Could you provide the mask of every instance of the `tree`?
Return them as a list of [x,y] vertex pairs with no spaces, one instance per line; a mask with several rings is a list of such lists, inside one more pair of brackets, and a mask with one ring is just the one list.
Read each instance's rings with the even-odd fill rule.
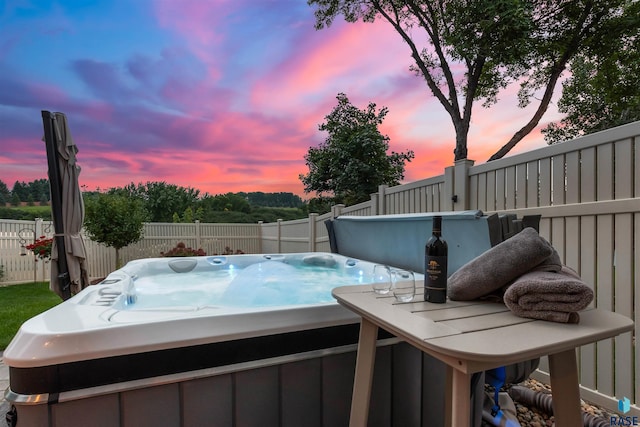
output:
[[11,193],[7,186],[4,182],[0,180],[0,205],[4,205],[4,204],[9,202],[11,198]]
[[308,202],[308,208],[309,212],[315,212],[313,213],[323,214],[331,211],[332,206],[335,204],[332,198],[319,196],[321,197],[315,197],[311,198]]
[[121,266],[119,250],[142,239],[144,223],[146,219],[146,213],[141,198],[113,193],[98,193],[91,196],[85,197],[85,217],[84,226],[90,238],[95,241],[116,249],[116,269]]
[[26,182],[16,181],[13,186],[12,191],[12,203],[23,201],[27,201],[28,196],[30,192],[29,190],[29,186]]
[[640,87],[637,81],[640,71],[640,2],[628,2],[627,12],[609,24],[609,30],[599,38],[591,40],[586,52],[575,57],[570,64],[571,77],[563,83],[562,96],[558,104],[559,111],[567,115],[558,123],[552,123],[543,130],[547,143],[554,143],[628,123],[640,119]]
[[410,68],[424,78],[428,87],[450,116],[456,135],[454,160],[467,159],[467,142],[474,103],[481,100],[483,106],[488,107],[496,103],[499,91],[514,83],[520,83],[519,106],[523,107],[529,104],[540,89],[542,95],[532,116],[489,160],[501,158],[536,127],[549,106],[555,86],[570,60],[582,51],[585,43],[607,30],[607,23],[619,16],[622,7],[629,0],[442,0],[438,1],[422,0],[308,0],[308,5],[315,5],[316,29],[328,27],[339,14],[348,22],[372,22],[379,18],[387,21],[408,45],[414,62]]
[[229,192],[229,193],[212,196],[203,197],[200,201],[200,206],[206,211],[228,211],[250,213],[251,211],[251,207],[249,203],[242,194],[236,194]]
[[245,197],[251,206],[280,207],[293,207],[297,208],[301,207],[305,204],[300,197],[289,192],[270,193],[258,192],[252,192],[248,193],[236,193]]
[[47,202],[50,198],[50,188],[49,183],[47,179],[38,179],[27,184],[32,201],[42,201]]
[[150,222],[173,222],[173,213],[179,213],[183,212],[190,207],[194,207],[198,200],[199,190],[191,188],[186,188],[164,182],[148,182],[145,184],[130,184],[122,188],[111,189],[109,192],[123,194],[139,198],[144,201],[144,206],[148,213]]
[[38,179],[28,183],[21,181],[16,181],[11,192],[8,192],[7,186],[0,180],[0,203],[2,200],[2,196],[6,197],[4,201],[15,200],[25,202],[43,201],[46,203],[49,199],[50,188],[49,187],[49,183],[47,179]]
[[183,212],[182,222],[187,223],[193,223],[194,221],[193,215],[193,211],[191,207],[189,207]]
[[414,158],[414,151],[386,154],[389,147],[389,137],[381,134],[377,126],[382,123],[388,111],[385,106],[376,113],[376,104],[370,102],[366,110],[361,110],[351,104],[344,93],[337,94],[338,104],[329,115],[325,116],[326,122],[319,125],[319,130],[328,132],[327,140],[318,147],[311,147],[304,158],[309,169],[309,174],[298,176],[304,185],[305,194],[314,191],[320,196],[326,193],[332,194],[336,203],[355,204],[369,199],[371,194],[378,191],[378,185],[397,185],[404,177],[405,163]]

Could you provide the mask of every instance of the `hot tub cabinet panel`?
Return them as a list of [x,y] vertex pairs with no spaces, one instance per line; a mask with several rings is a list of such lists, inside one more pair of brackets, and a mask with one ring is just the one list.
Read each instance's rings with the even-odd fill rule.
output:
[[[76,391],[56,402],[18,405],[18,426],[136,426],[188,426],[332,427],[348,425],[353,377],[356,357],[355,345],[336,353],[286,362],[262,361],[264,365],[248,369],[243,366],[227,366],[228,372],[209,375],[205,373],[191,372],[196,378],[175,380],[170,377],[158,377],[143,381],[110,385],[114,390],[96,388]],[[433,366],[434,360],[423,360],[424,355],[407,345],[388,338],[378,347],[369,425],[373,427],[404,426],[444,426],[442,417],[443,393],[439,392],[444,376],[444,366]]]

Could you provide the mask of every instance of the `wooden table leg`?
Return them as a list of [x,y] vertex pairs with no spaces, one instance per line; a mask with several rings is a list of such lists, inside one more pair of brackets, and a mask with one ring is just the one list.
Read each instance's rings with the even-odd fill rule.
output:
[[575,348],[559,353],[548,355],[550,372],[550,378],[552,393],[552,402],[555,421],[555,425],[571,427],[576,426],[583,426],[582,422],[577,365],[576,359]]
[[352,399],[350,419],[350,427],[366,427],[367,424],[375,358],[378,327],[365,319],[362,319],[360,329]]
[[451,401],[451,405],[445,403],[445,407],[450,408],[452,414],[446,419],[451,419],[451,425],[457,427],[466,427],[470,426],[471,407],[470,386],[471,375],[462,372],[456,369],[452,369],[452,393],[450,397]]
[[446,364],[445,381],[445,398],[444,427],[453,427],[452,420],[453,406],[452,402],[453,394],[453,373],[454,369],[450,366]]

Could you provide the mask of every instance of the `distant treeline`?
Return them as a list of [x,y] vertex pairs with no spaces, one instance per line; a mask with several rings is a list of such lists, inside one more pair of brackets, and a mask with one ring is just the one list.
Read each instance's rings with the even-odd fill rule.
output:
[[50,191],[49,184],[47,179],[40,179],[28,183],[17,181],[14,184],[13,188],[10,190],[4,182],[0,180],[0,206],[3,206],[8,203],[17,206],[23,203],[33,204],[37,203],[42,204],[46,204],[50,199]]
[[[214,223],[254,223],[259,221],[273,222],[278,219],[289,220],[307,217],[309,210],[308,205],[298,196],[292,193],[282,192],[275,193],[253,192],[225,193],[213,196],[206,193],[202,196],[198,190],[160,182],[148,182],[144,184],[131,184],[124,187],[111,188],[103,193],[139,198],[143,202],[149,222],[192,222],[196,220]],[[29,183],[16,181],[11,191],[0,179],[0,218],[32,220],[37,217],[50,220],[50,209],[47,205],[50,198],[48,179],[40,179]],[[85,198],[100,194],[97,192],[83,192]]]

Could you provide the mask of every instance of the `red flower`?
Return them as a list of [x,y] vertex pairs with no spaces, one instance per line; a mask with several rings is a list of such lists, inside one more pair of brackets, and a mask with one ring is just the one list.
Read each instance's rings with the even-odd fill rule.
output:
[[40,259],[49,260],[51,256],[52,246],[53,242],[53,238],[46,238],[46,236],[40,236],[34,243],[26,246],[26,249],[31,251]]

